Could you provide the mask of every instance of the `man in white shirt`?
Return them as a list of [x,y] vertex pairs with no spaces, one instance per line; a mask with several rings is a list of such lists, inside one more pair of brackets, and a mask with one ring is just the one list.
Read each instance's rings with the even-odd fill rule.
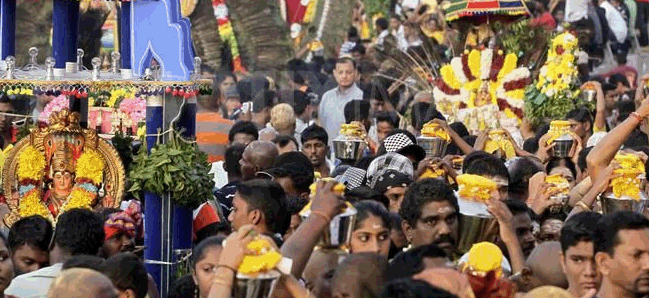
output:
[[628,31],[628,27],[626,22],[620,12],[610,3],[606,0],[600,0],[599,6],[605,10],[606,12],[605,16],[610,28],[613,33],[615,37],[615,41],[621,44],[624,43],[627,36]]

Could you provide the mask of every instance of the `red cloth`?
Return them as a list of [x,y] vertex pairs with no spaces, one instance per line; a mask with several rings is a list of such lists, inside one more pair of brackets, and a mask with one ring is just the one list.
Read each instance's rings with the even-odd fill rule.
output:
[[220,222],[220,218],[217,212],[211,204],[207,203],[204,203],[196,209],[193,213],[193,220],[192,237],[194,241],[197,238],[196,233],[207,226],[211,224]]
[[542,27],[548,30],[554,30],[556,27],[556,23],[551,13],[547,12],[532,20],[531,23],[532,26]]
[[140,203],[138,201],[132,200],[126,210],[111,214],[104,224],[105,236],[105,241],[115,236],[118,232],[122,232],[126,234],[130,237],[135,238],[141,235],[142,217],[142,211]]
[[[299,23],[303,20],[305,12],[306,12],[306,6],[302,5],[300,0],[286,0],[286,9],[287,17],[286,19],[289,24],[295,23]],[[316,0],[311,0],[314,1]]]
[[481,277],[470,274],[467,274],[468,278],[476,298],[515,298],[516,288],[513,283],[506,279],[497,277],[495,271],[490,271],[485,277]]

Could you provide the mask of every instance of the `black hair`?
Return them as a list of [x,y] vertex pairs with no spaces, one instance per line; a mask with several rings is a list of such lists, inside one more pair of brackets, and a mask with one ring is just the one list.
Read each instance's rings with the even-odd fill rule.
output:
[[[275,178],[290,178],[294,188],[301,193],[309,193],[311,184],[313,184],[314,180],[314,170],[312,164],[296,163],[289,163],[280,165],[267,171]],[[292,152],[298,154],[304,154],[299,152]]]
[[198,262],[202,260],[205,256],[207,249],[213,247],[222,247],[225,238],[220,236],[212,236],[205,239],[199,243],[194,247],[192,251],[191,260],[192,268],[194,268]]
[[288,197],[287,200],[287,209],[288,213],[292,215],[296,215],[300,213],[303,209],[309,202],[309,200],[305,198],[299,197]]
[[649,145],[649,140],[647,135],[643,132],[638,129],[636,129],[631,132],[627,138],[624,143],[624,148],[629,148],[647,146],[648,143]]
[[103,227],[104,223],[99,216],[90,210],[80,208],[76,208],[65,212],[59,216],[54,233],[54,244],[71,255],[96,255],[104,242],[105,234]]
[[518,200],[510,200],[512,199],[505,201],[505,203],[512,215],[514,216],[522,214],[528,214],[533,221],[536,217],[533,211],[527,206],[525,202]]
[[365,46],[361,43],[357,43],[350,51],[351,52],[357,52],[361,54],[361,55],[365,55],[366,54],[366,50]]
[[595,252],[604,252],[610,255],[614,255],[615,249],[620,243],[619,232],[623,230],[640,230],[649,229],[649,219],[642,215],[634,212],[626,211],[621,211],[603,216],[598,222],[597,237],[597,241],[595,241]]
[[256,210],[260,211],[264,216],[265,226],[273,233],[285,234],[288,227],[286,224],[286,217],[290,223],[290,215],[287,211],[286,195],[282,187],[276,182],[263,179],[254,179],[252,180],[243,182],[238,185],[237,192],[240,196],[248,205],[248,212]]
[[263,90],[265,91],[259,93],[255,96],[253,98],[253,108],[252,112],[255,113],[259,113],[263,111],[263,110],[267,108],[271,108],[274,104],[275,99],[276,95],[276,92],[269,90]]
[[598,228],[597,222],[603,217],[601,214],[594,212],[583,212],[575,215],[566,220],[561,230],[560,237],[561,248],[564,253],[564,255],[568,248],[575,246],[580,242],[596,242],[596,232]]
[[420,131],[423,127],[424,124],[434,119],[439,119],[445,121],[445,117],[430,104],[425,102],[417,102],[412,107],[412,125],[416,130]]
[[572,174],[574,179],[577,179],[577,172],[576,167],[573,161],[569,158],[551,158],[547,164],[546,167],[546,173],[550,174],[551,170],[557,167],[563,166],[569,169]]
[[307,72],[309,67],[307,63],[300,59],[292,59],[288,61],[287,65],[287,69],[289,72],[289,76],[291,80],[297,84],[301,85],[305,85],[305,80],[303,75],[302,74]]
[[343,57],[336,60],[336,65],[341,64],[350,64],[352,65],[354,70],[357,70],[357,62],[352,59],[347,57]]
[[344,107],[344,115],[346,123],[350,123],[353,121],[361,121],[369,119],[370,103],[364,100],[350,100]]
[[350,41],[355,39],[359,39],[359,36],[357,28],[353,26],[352,26],[348,29],[348,33],[347,36]]
[[493,155],[487,153],[487,154],[480,157],[467,164],[466,158],[465,161],[465,168],[463,173],[484,176],[500,177],[510,182],[510,177],[507,168],[504,163],[501,159]]
[[322,142],[327,146],[328,144],[328,137],[327,133],[325,129],[319,126],[314,124],[304,129],[301,135],[301,142],[303,145],[308,141],[314,139],[316,139]]
[[191,274],[187,274],[175,280],[171,285],[167,298],[179,298],[194,297],[197,287],[195,283]]
[[256,126],[253,122],[247,121],[237,121],[231,128],[228,135],[228,139],[231,144],[234,140],[236,134],[241,133],[253,136],[255,140],[257,140],[259,136],[257,127]]
[[350,190],[345,192],[345,199],[350,202],[354,203],[362,201],[373,201],[382,204],[386,209],[389,208],[389,199],[383,194],[376,190],[363,185]]
[[105,261],[103,258],[93,255],[78,255],[74,256],[62,264],[61,270],[76,268],[82,268],[94,270],[100,272],[102,271],[102,267]]
[[7,247],[13,252],[24,245],[27,245],[45,252],[49,251],[49,245],[52,239],[53,229],[52,224],[42,216],[38,215],[33,215],[31,216],[22,218],[13,224],[10,229],[8,235]]
[[582,172],[587,170],[587,157],[588,155],[594,147],[595,146],[591,146],[583,149],[582,150],[579,154],[578,158],[578,162],[577,164]]
[[143,263],[141,262],[137,256],[131,253],[120,253],[109,258],[105,261],[102,267],[102,273],[108,277],[116,288],[121,291],[132,290],[134,293],[136,298],[143,298],[147,295],[148,289],[148,275]]
[[370,156],[366,157],[363,157],[358,160],[355,164],[354,167],[365,170],[367,170],[372,161],[377,157],[375,156]]
[[454,122],[449,125],[449,127],[455,131],[460,137],[464,137],[470,135],[470,134],[466,126],[461,122]]
[[[253,101],[256,96],[262,95],[269,89],[270,83],[266,77],[262,76],[250,76],[252,77],[247,77],[238,82],[237,83],[237,90],[240,94],[241,102]],[[261,103],[255,102],[255,107]]]
[[538,142],[540,141],[535,137],[533,137],[525,140],[523,144],[523,150],[530,153],[535,154],[536,154],[539,148]]
[[531,160],[531,158],[524,157],[520,157],[515,159],[509,167],[508,169],[511,179],[509,187],[509,194],[520,199],[527,200],[523,197],[528,194],[529,183],[529,179],[535,174],[544,170],[540,162],[535,162]]
[[296,116],[298,116],[303,115],[307,108],[310,103],[310,99],[306,93],[298,90],[293,90],[292,93],[292,98],[286,99],[283,101],[290,104],[293,108]]
[[615,59],[619,66],[620,65],[625,65],[627,62],[627,54],[625,53],[618,53],[615,57]]
[[376,100],[380,102],[390,102],[390,96],[386,87],[381,84],[376,82],[372,82],[363,88],[363,99],[368,101],[372,99]]
[[229,72],[220,72],[222,71],[215,73],[215,76],[213,80],[212,86],[213,90],[213,94],[218,94],[219,97],[221,93],[222,92],[226,90],[220,90],[220,84],[222,83],[229,77],[233,79],[235,84],[237,83],[237,79],[235,75],[233,73]]
[[224,161],[223,168],[228,174],[233,175],[237,177],[241,177],[241,169],[239,163],[242,157],[244,151],[246,147],[244,144],[237,144],[235,143],[227,148],[224,154]]
[[467,144],[468,144],[472,147],[474,146],[477,139],[477,136],[473,135],[469,135],[462,138]]
[[388,19],[383,18],[378,18],[375,22],[375,26],[376,24],[377,28],[381,30],[381,31],[386,30],[389,28],[389,24],[387,20]]
[[388,280],[393,280],[412,276],[422,272],[425,268],[424,258],[446,258],[448,257],[443,249],[434,244],[430,244],[423,246],[415,247],[409,250],[397,254],[390,262],[387,274],[388,274]]
[[490,155],[489,153],[482,151],[480,151],[476,150],[469,154],[464,157],[462,172],[466,172],[467,167],[473,163],[473,162],[486,157]]
[[425,281],[411,278],[412,277],[405,277],[400,279],[394,280],[385,286],[381,295],[381,298],[425,298],[429,297],[444,298],[457,298],[457,296],[437,287],[433,286],[429,283]]
[[399,117],[396,112],[392,111],[379,111],[381,112],[377,112],[375,116],[377,124],[379,122],[386,122],[390,124],[395,129],[399,127],[399,121],[400,121]]
[[288,135],[278,135],[272,142],[282,148],[287,146],[292,141],[299,150],[299,145],[295,137]]
[[399,215],[412,226],[415,227],[417,222],[420,218],[422,213],[422,208],[431,202],[449,202],[455,209],[456,214],[459,214],[458,202],[451,187],[444,182],[436,179],[424,179],[413,183],[407,190],[399,210]]
[[378,202],[370,200],[355,202],[354,206],[357,211],[355,222],[355,226],[358,227],[360,224],[362,222],[370,216],[376,216],[380,218],[384,225],[387,229],[391,229],[391,222],[389,213],[386,207],[382,204]]
[[629,84],[628,80],[625,75],[619,73],[613,74],[609,77],[609,83],[617,87],[618,83],[622,83],[625,87],[630,88],[630,84]]

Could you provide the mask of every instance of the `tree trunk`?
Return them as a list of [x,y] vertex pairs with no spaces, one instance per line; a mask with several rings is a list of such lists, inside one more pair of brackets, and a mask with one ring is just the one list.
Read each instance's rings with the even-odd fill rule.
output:
[[16,66],[21,67],[25,65],[29,62],[28,48],[33,47],[37,47],[39,51],[38,62],[43,63],[45,58],[52,55],[51,50],[50,38],[52,27],[52,1],[42,1],[21,0],[17,1],[16,16]]
[[211,0],[199,0],[196,7],[193,12],[189,17],[192,29],[191,32],[195,50],[197,55],[202,58],[202,62],[215,70],[219,70],[221,66],[221,57],[222,41],[219,35],[218,26]]
[[255,1],[245,0],[228,0],[226,3],[229,9],[232,24],[239,46],[241,56],[243,61],[244,67],[250,71],[267,71],[283,69],[288,61],[293,57],[293,51],[287,25],[283,20],[280,14],[279,3],[275,0],[259,0]]
[[[313,25],[316,29],[325,26],[320,40],[322,41],[325,49],[325,57],[330,57],[337,58],[340,47],[347,36],[347,33],[352,23],[352,13],[355,1],[349,0],[319,0],[316,16],[314,20]],[[329,2],[329,8],[328,13],[325,19],[322,18],[326,3]],[[315,34],[311,37],[315,38]],[[324,21],[324,24],[320,23]]]

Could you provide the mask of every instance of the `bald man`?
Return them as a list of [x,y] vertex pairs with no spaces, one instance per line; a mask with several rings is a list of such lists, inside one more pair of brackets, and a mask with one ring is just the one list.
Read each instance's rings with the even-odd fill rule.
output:
[[77,298],[118,298],[117,291],[109,278],[98,272],[90,269],[78,268],[74,268],[63,271],[53,282],[46,297],[51,298],[68,298],[72,297]]
[[254,178],[257,172],[271,168],[274,164],[276,158],[279,154],[276,146],[274,143],[265,141],[254,141],[249,144],[244,151],[241,160],[239,161],[241,168],[242,179],[245,181]]
[[526,292],[541,286],[553,286],[565,289],[568,287],[568,283],[567,278],[562,270],[560,257],[561,249],[560,243],[555,241],[545,242],[539,245],[532,251],[525,264],[525,269],[523,273],[524,289],[520,289]]
[[379,255],[367,253],[349,255],[336,269],[334,273],[332,287],[333,297],[379,297],[384,283],[386,282],[387,260]]
[[278,136],[278,132],[275,129],[268,127],[259,131],[259,141],[271,142]]

